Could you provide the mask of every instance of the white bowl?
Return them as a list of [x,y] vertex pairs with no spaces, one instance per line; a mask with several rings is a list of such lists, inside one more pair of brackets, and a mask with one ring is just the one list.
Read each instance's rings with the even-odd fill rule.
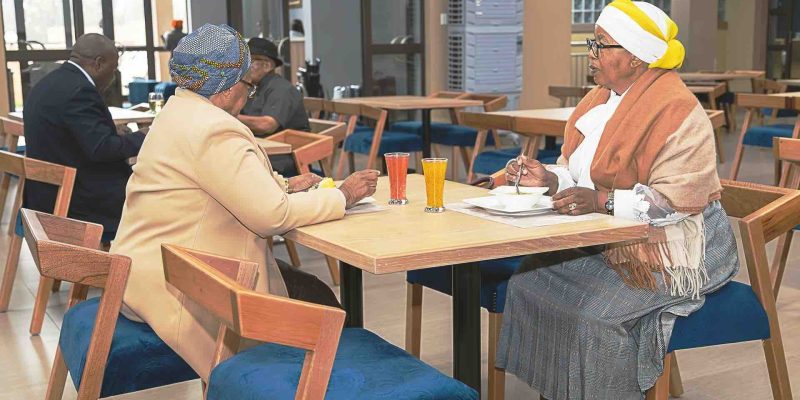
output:
[[500,186],[488,192],[496,197],[497,197],[498,203],[506,208],[518,210],[519,209],[527,209],[531,208],[539,202],[544,193],[550,189],[546,187],[519,187],[519,193],[518,195],[514,186]]

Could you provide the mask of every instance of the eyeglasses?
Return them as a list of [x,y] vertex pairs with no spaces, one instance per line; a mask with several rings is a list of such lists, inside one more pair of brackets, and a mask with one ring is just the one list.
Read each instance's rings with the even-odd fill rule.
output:
[[587,48],[595,58],[599,58],[601,49],[614,48],[624,48],[620,45],[607,45],[599,43],[594,39],[586,39]]
[[246,80],[242,79],[240,81],[250,88],[248,94],[248,98],[253,99],[257,91],[258,87],[254,84]]

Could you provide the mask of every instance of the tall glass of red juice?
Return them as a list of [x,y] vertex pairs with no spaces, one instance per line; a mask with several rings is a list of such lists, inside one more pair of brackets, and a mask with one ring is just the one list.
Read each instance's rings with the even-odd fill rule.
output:
[[390,183],[390,199],[388,204],[393,205],[404,205],[408,203],[406,196],[406,185],[408,164],[410,153],[385,153],[384,157],[386,161],[387,171]]

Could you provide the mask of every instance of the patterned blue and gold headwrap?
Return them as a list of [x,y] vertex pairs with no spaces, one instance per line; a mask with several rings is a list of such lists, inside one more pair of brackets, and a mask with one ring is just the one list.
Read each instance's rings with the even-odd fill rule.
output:
[[206,97],[222,92],[232,87],[242,79],[249,68],[251,60],[249,49],[242,37],[236,30],[224,24],[220,25],[205,24],[182,39],[174,50],[169,63],[170,74],[172,79],[179,87],[187,89]]

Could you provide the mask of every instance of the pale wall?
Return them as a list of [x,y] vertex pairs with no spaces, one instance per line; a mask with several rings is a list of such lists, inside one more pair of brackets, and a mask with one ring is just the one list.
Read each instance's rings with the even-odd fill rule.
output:
[[523,61],[523,85],[519,109],[558,107],[558,101],[548,95],[548,86],[553,85],[570,85],[570,50],[571,28],[571,12],[572,2],[559,0],[553,1],[526,0],[524,4]]

